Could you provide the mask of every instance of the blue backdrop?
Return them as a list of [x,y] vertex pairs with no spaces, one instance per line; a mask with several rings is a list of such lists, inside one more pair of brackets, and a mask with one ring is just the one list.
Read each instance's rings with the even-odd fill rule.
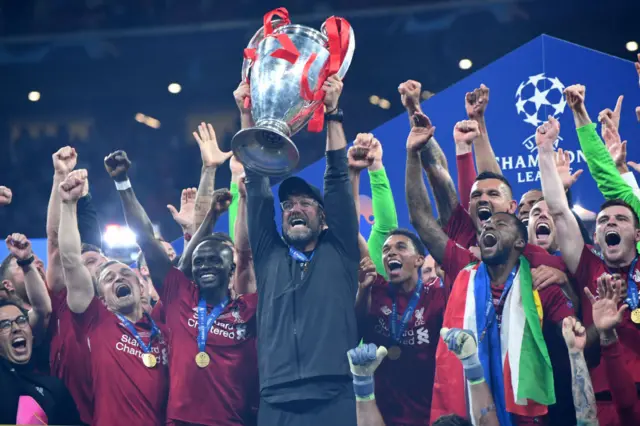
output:
[[[628,160],[640,161],[640,149],[633,141],[640,143],[640,127],[635,118],[635,107],[640,105],[640,92],[633,63],[544,35],[537,38],[441,92],[422,104],[423,109],[437,127],[436,137],[446,155],[453,180],[457,178],[454,144],[452,134],[455,123],[466,118],[464,96],[482,83],[490,88],[490,100],[486,115],[490,140],[504,174],[512,183],[516,200],[528,189],[540,187],[534,138],[535,128],[553,114],[561,123],[559,146],[571,154],[573,171],[584,168],[584,173],[572,189],[574,202],[591,211],[597,211],[603,199],[588,171],[586,163],[579,147],[572,115],[561,92],[567,86],[578,83],[586,85],[586,104],[591,117],[595,121],[600,110],[614,107],[618,96],[625,95],[622,111],[620,131],[623,140],[628,140],[627,155]],[[400,227],[409,227],[408,214],[404,197],[405,141],[410,127],[405,113],[371,131],[382,143],[384,154],[383,160],[393,190]],[[360,191],[361,207],[361,231],[367,238],[373,222],[368,175],[363,172]],[[321,188],[325,166],[323,159],[298,173],[300,177]],[[46,245],[43,241],[34,241],[34,248],[41,258],[46,259]],[[216,225],[216,230],[226,232],[229,224],[226,217]],[[182,252],[183,244],[182,239],[173,242],[177,252]],[[0,243],[0,256],[6,256],[6,247]],[[347,119],[358,111],[346,111]]]

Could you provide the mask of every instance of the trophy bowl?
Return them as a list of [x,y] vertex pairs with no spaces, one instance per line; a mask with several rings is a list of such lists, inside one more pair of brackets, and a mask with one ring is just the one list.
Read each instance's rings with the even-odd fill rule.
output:
[[[264,36],[264,27],[256,33],[247,47],[255,52],[254,56],[243,63],[243,80],[249,82],[251,94],[251,111],[254,122],[254,127],[243,129],[236,134],[232,141],[232,148],[235,156],[244,166],[257,173],[269,176],[279,176],[292,173],[299,162],[299,152],[291,137],[299,131],[308,123],[319,108],[324,108],[321,96],[309,97],[309,88],[317,94],[327,76],[330,55],[329,38],[323,25],[321,31],[305,26],[288,24],[288,17],[284,20],[277,20],[272,23],[274,28],[270,35]],[[335,73],[342,78],[349,67],[355,46],[354,42],[353,31],[347,24],[349,39],[348,46],[344,46],[344,52],[339,68]],[[284,50],[289,45],[288,60],[278,53]],[[290,40],[285,47],[282,37]]]

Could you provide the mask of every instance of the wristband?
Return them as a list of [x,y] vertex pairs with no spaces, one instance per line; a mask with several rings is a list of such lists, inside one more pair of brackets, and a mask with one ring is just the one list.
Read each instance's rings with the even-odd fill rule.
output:
[[357,400],[367,401],[368,400],[372,400],[375,398],[374,393],[374,383],[373,376],[363,376],[353,375],[353,382],[354,392],[356,396]]
[[120,191],[124,191],[131,188],[132,187],[130,182],[129,179],[126,179],[126,180],[119,182],[120,181],[115,181],[115,185],[117,190]]
[[21,267],[25,267],[29,266],[34,262],[35,258],[33,254],[28,258],[26,259],[16,259],[17,264]]

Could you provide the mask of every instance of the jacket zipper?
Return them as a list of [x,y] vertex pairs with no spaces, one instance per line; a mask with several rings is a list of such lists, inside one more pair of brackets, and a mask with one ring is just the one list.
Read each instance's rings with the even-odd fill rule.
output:
[[[297,371],[298,379],[302,379],[300,368],[300,360],[298,340],[297,329],[297,321],[296,298],[296,292],[294,291],[292,296],[293,298],[292,308],[293,314],[293,331],[294,343],[296,358],[296,367]],[[308,262],[306,262],[303,267],[301,264],[300,278],[301,283],[304,279],[304,275],[308,266]]]

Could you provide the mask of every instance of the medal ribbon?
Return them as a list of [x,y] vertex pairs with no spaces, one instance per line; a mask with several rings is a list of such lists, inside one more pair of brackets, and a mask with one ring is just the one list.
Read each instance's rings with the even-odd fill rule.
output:
[[[497,319],[497,313],[494,305],[490,282],[490,280],[487,276],[488,284],[486,287],[487,294],[484,299],[487,300],[484,318],[485,325],[480,335],[479,342],[482,342],[489,328],[493,325],[493,321]],[[511,272],[504,287],[498,302],[498,306],[502,305],[511,288],[512,287],[517,270],[517,265]],[[494,315],[490,317],[492,309],[494,311]]]
[[390,323],[390,333],[394,342],[400,344],[402,336],[408,324],[420,298],[424,287],[421,279],[419,278],[413,294],[401,319],[399,321],[398,318],[396,296],[396,290],[392,290],[392,309]]
[[135,327],[134,324],[125,317],[118,313],[116,315],[125,327],[137,341],[140,346],[142,350],[145,354],[151,352],[151,347],[153,339],[160,334],[160,331],[156,324],[150,316],[145,312],[144,314],[150,322],[151,326],[151,333],[149,341],[149,344],[145,344],[142,339]]
[[220,315],[228,303],[230,298],[227,297],[212,309],[211,313],[207,315],[207,305],[205,300],[201,298],[198,304],[197,312],[198,314],[198,336],[197,343],[199,352],[205,352],[207,338],[208,332],[215,321]]
[[308,257],[303,253],[292,247],[289,247],[289,254],[292,258],[298,262],[305,263],[306,263],[310,262],[313,257],[314,253],[313,251],[310,257]]
[[630,268],[628,274],[627,292],[627,296],[625,299],[625,303],[629,305],[630,310],[634,310],[638,308],[639,302],[638,288],[633,278],[635,274],[636,270],[635,270],[638,259],[638,256],[636,256],[630,265]]

